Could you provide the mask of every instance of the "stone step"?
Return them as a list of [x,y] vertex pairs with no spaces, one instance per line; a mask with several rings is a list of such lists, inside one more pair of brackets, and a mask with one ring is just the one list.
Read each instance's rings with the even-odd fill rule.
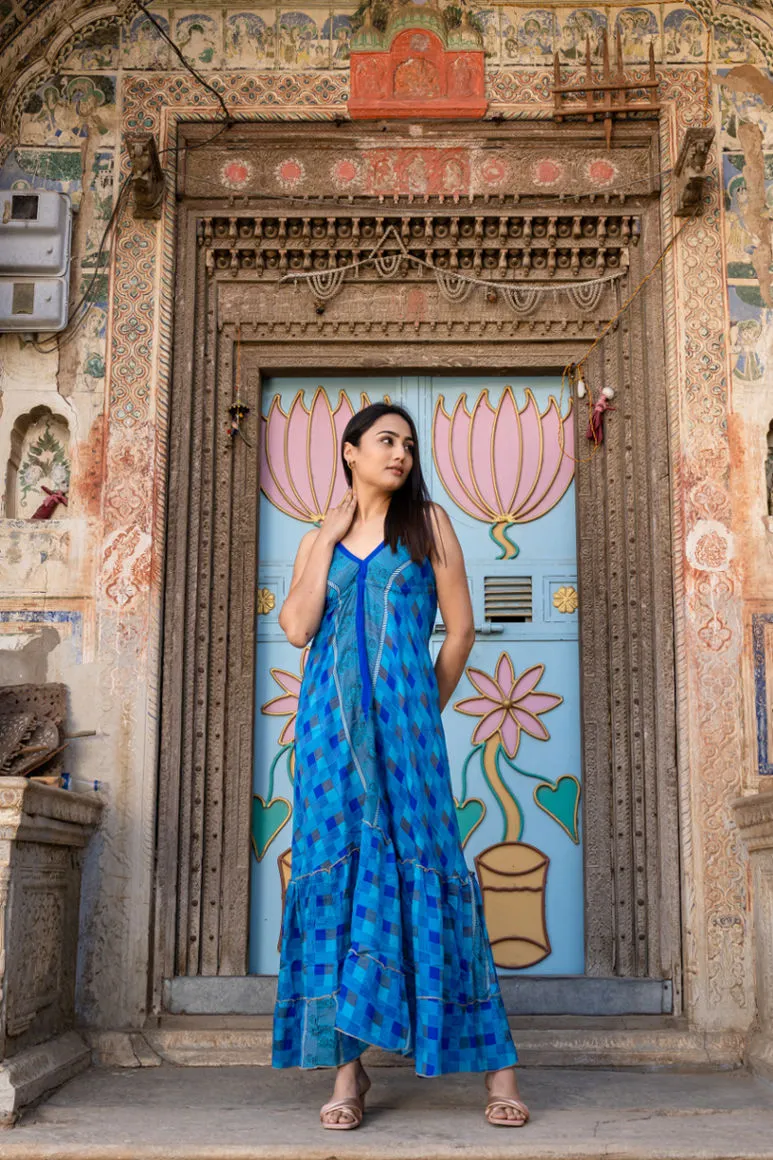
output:
[[357,1131],[330,1133],[319,1124],[319,1108],[330,1096],[333,1075],[328,1069],[279,1071],[271,1068],[181,1068],[163,1064],[155,1068],[116,1069],[94,1068],[76,1077],[0,1137],[2,1160],[218,1160],[327,1160],[349,1156],[362,1160],[547,1160],[665,1160],[773,1160],[773,1087],[742,1070],[708,1073],[589,1069],[518,1069],[519,1090],[532,1111],[531,1123],[522,1128],[495,1128],[483,1121],[484,1089],[481,1075],[458,1074],[426,1079],[403,1067],[370,1067],[373,1086],[368,1096],[365,1121]]
[[[710,1069],[740,1067],[743,1060],[744,1036],[733,1032],[705,1033],[692,1030],[676,1017],[627,1016],[608,1019],[575,1016],[513,1017],[509,1019],[521,1063],[537,1067],[595,1066]],[[220,1016],[165,1016],[138,1033],[92,1033],[88,1037],[96,1062],[103,1066],[143,1066],[143,1060],[134,1057],[148,1050],[164,1061],[182,1066],[271,1066],[271,1016]],[[373,1066],[412,1067],[412,1061],[371,1048],[366,1057]]]

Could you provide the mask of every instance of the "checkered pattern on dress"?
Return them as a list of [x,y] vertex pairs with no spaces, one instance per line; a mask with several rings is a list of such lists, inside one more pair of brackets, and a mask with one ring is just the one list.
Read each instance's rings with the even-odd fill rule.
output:
[[[327,1067],[356,1058],[368,1043],[411,1057],[418,1074],[496,1070],[517,1060],[488,940],[479,885],[464,859],[454,805],[434,668],[428,645],[436,611],[436,590],[431,562],[414,563],[402,543],[395,554],[385,545],[363,565],[339,551],[332,556],[324,615],[309,652],[297,713],[291,879],[285,901],[272,1057],[273,1066]],[[365,651],[373,693],[367,713],[360,710],[364,679],[356,623],[357,578],[364,573]]]

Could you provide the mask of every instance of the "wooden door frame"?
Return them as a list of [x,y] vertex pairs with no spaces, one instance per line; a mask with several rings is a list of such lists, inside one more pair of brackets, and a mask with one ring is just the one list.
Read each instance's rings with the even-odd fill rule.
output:
[[[183,189],[177,220],[177,281],[169,472],[152,1009],[164,1010],[164,981],[177,976],[244,976],[247,968],[253,744],[259,463],[256,423],[246,423],[252,447],[226,434],[227,409],[239,363],[241,397],[258,419],[262,376],[317,371],[491,372],[555,371],[583,356],[595,331],[581,312],[566,312],[557,331],[551,319],[505,329],[474,319],[465,337],[449,337],[450,330],[366,325],[367,310],[352,288],[352,326],[311,318],[302,325],[272,314],[276,282],[207,268],[201,236],[201,220],[238,220],[252,213],[221,200],[187,197]],[[593,387],[613,386],[615,408],[603,447],[576,474],[580,630],[586,975],[672,980],[674,1014],[680,1011],[681,962],[671,525],[662,293],[658,276],[586,365]],[[643,237],[631,257],[630,286],[645,272],[660,246],[659,204],[655,196],[639,199]],[[264,133],[284,136],[297,152],[302,125],[254,125],[254,141]],[[576,407],[577,447],[591,449]],[[195,142],[208,128],[196,124],[188,134]],[[354,143],[363,127],[344,126]],[[643,129],[636,127],[629,139],[642,140]],[[486,130],[502,139],[505,126]]]

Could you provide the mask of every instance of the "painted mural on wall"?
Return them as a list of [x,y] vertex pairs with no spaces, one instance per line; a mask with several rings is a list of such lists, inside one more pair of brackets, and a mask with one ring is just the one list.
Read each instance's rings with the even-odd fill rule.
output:
[[[438,9],[452,28],[466,18],[482,35],[488,64],[548,65],[555,50],[566,63],[584,58],[586,35],[591,39],[592,54],[598,59],[600,29],[621,30],[626,60],[646,62],[650,43],[654,44],[656,60],[690,64],[706,58],[706,28],[703,17],[711,10],[711,0],[691,6],[684,4],[576,6],[569,4],[504,3],[470,4],[463,0],[415,0],[416,9]],[[400,0],[367,0],[346,5],[313,1],[304,5],[228,5],[208,0],[196,7],[153,6],[153,16],[199,69],[279,68],[292,70],[348,67],[350,39],[367,18],[376,29],[384,27],[390,12],[400,7]],[[177,68],[174,56],[142,12],[123,20],[109,14],[76,29],[56,59],[60,69],[77,72],[114,69],[119,63],[126,68],[146,70]],[[744,26],[740,6],[714,5],[717,20],[712,33],[714,57],[721,63],[766,63],[760,28],[773,28],[762,4],[747,10],[755,25]],[[25,21],[15,13],[0,18],[0,46],[19,35]],[[24,5],[24,18],[29,20],[45,0]]]
[[[29,518],[45,499],[44,487],[59,494],[69,492],[71,468],[69,453],[69,431],[65,421],[49,413],[30,423],[20,439],[19,457],[12,500],[15,518]],[[67,514],[64,510],[59,510],[57,517]]]

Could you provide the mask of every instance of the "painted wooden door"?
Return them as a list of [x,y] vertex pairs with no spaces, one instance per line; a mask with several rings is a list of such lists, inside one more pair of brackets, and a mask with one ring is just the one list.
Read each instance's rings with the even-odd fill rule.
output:
[[[287,590],[299,539],[343,493],[346,481],[338,466],[339,438],[351,414],[368,402],[386,398],[405,405],[416,419],[424,472],[433,498],[449,512],[464,552],[475,617],[476,642],[444,720],[461,838],[467,859],[479,875],[495,962],[502,973],[579,974],[583,972],[583,870],[580,825],[580,761],[574,470],[574,453],[569,400],[560,398],[560,380],[542,376],[380,376],[335,379],[275,378],[263,384],[259,592],[251,896],[250,971],[276,974],[282,901],[289,878],[294,722],[305,654],[287,644],[276,617]],[[444,627],[439,614],[431,645],[435,657],[442,644]]]

